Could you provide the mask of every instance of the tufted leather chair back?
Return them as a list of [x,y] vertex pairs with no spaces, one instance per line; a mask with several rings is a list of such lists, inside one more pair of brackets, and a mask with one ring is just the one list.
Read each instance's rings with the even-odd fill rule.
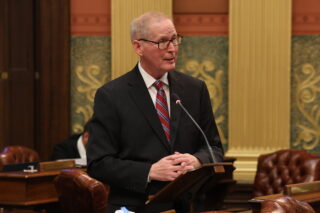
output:
[[59,198],[60,205],[63,212],[68,213],[72,212],[83,213],[105,213],[106,211],[108,196],[109,192],[109,188],[97,180],[93,178],[89,177],[87,173],[83,171],[75,169],[64,169],[54,180],[55,187],[57,191]]
[[4,148],[4,149],[0,154],[0,169],[2,169],[2,166],[8,164],[19,163],[23,163],[30,162],[39,161],[39,157],[38,153],[34,150],[24,146],[8,146]]
[[259,156],[257,170],[254,182],[253,197],[279,193],[283,192],[285,185],[290,184],[315,181],[320,179],[320,158],[313,155],[302,150],[281,150],[272,153],[266,154]]
[[275,200],[265,200],[262,204],[261,213],[315,213],[314,209],[307,203],[305,202],[296,200],[291,197],[287,196],[283,196]]

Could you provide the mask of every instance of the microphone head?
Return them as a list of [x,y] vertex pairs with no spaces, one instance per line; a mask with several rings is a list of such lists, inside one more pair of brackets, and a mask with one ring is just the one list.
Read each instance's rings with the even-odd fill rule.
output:
[[180,98],[179,97],[176,93],[173,93],[172,96],[176,104],[180,104],[181,102]]

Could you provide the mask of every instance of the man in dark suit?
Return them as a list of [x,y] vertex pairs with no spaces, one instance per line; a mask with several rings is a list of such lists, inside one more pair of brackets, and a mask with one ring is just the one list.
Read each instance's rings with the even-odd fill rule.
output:
[[220,162],[223,158],[223,151],[212,111],[208,90],[204,82],[181,73],[174,70],[179,47],[182,37],[178,35],[171,19],[159,12],[150,12],[144,14],[133,21],[131,25],[131,39],[133,48],[140,58],[139,63],[129,72],[121,77],[106,84],[97,91],[94,104],[94,113],[90,126],[90,134],[87,152],[88,162],[88,173],[93,177],[111,186],[108,203],[108,212],[113,212],[123,206],[134,212],[159,212],[174,208],[178,212],[187,212],[186,205],[181,201],[176,201],[172,203],[156,204],[146,207],[145,203],[149,195],[155,194],[167,184],[188,171],[199,168],[201,164],[212,162],[204,140],[200,132],[179,106],[175,104],[174,94],[178,95],[186,108],[199,124],[205,133],[213,150],[215,158]]
[[76,159],[81,158],[85,160],[86,160],[86,146],[88,142],[89,135],[88,128],[88,122],[84,127],[83,133],[79,134],[74,134],[72,135],[67,139],[56,145],[53,150],[52,156],[52,160],[69,159]]

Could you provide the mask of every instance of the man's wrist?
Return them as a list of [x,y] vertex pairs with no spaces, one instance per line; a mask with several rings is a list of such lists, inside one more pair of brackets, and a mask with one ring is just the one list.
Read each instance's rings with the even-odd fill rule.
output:
[[194,161],[194,165],[193,165],[195,168],[196,169],[200,168],[202,164],[200,160],[195,156],[194,155],[195,160]]

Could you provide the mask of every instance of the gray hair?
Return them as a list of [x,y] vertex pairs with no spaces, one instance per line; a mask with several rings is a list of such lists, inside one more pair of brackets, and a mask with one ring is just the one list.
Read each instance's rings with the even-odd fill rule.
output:
[[148,12],[143,14],[137,18],[132,21],[130,27],[130,33],[131,41],[141,38],[148,38],[149,28],[150,24],[155,22],[159,22],[168,19],[172,21],[170,17],[160,12],[154,11],[150,12]]

